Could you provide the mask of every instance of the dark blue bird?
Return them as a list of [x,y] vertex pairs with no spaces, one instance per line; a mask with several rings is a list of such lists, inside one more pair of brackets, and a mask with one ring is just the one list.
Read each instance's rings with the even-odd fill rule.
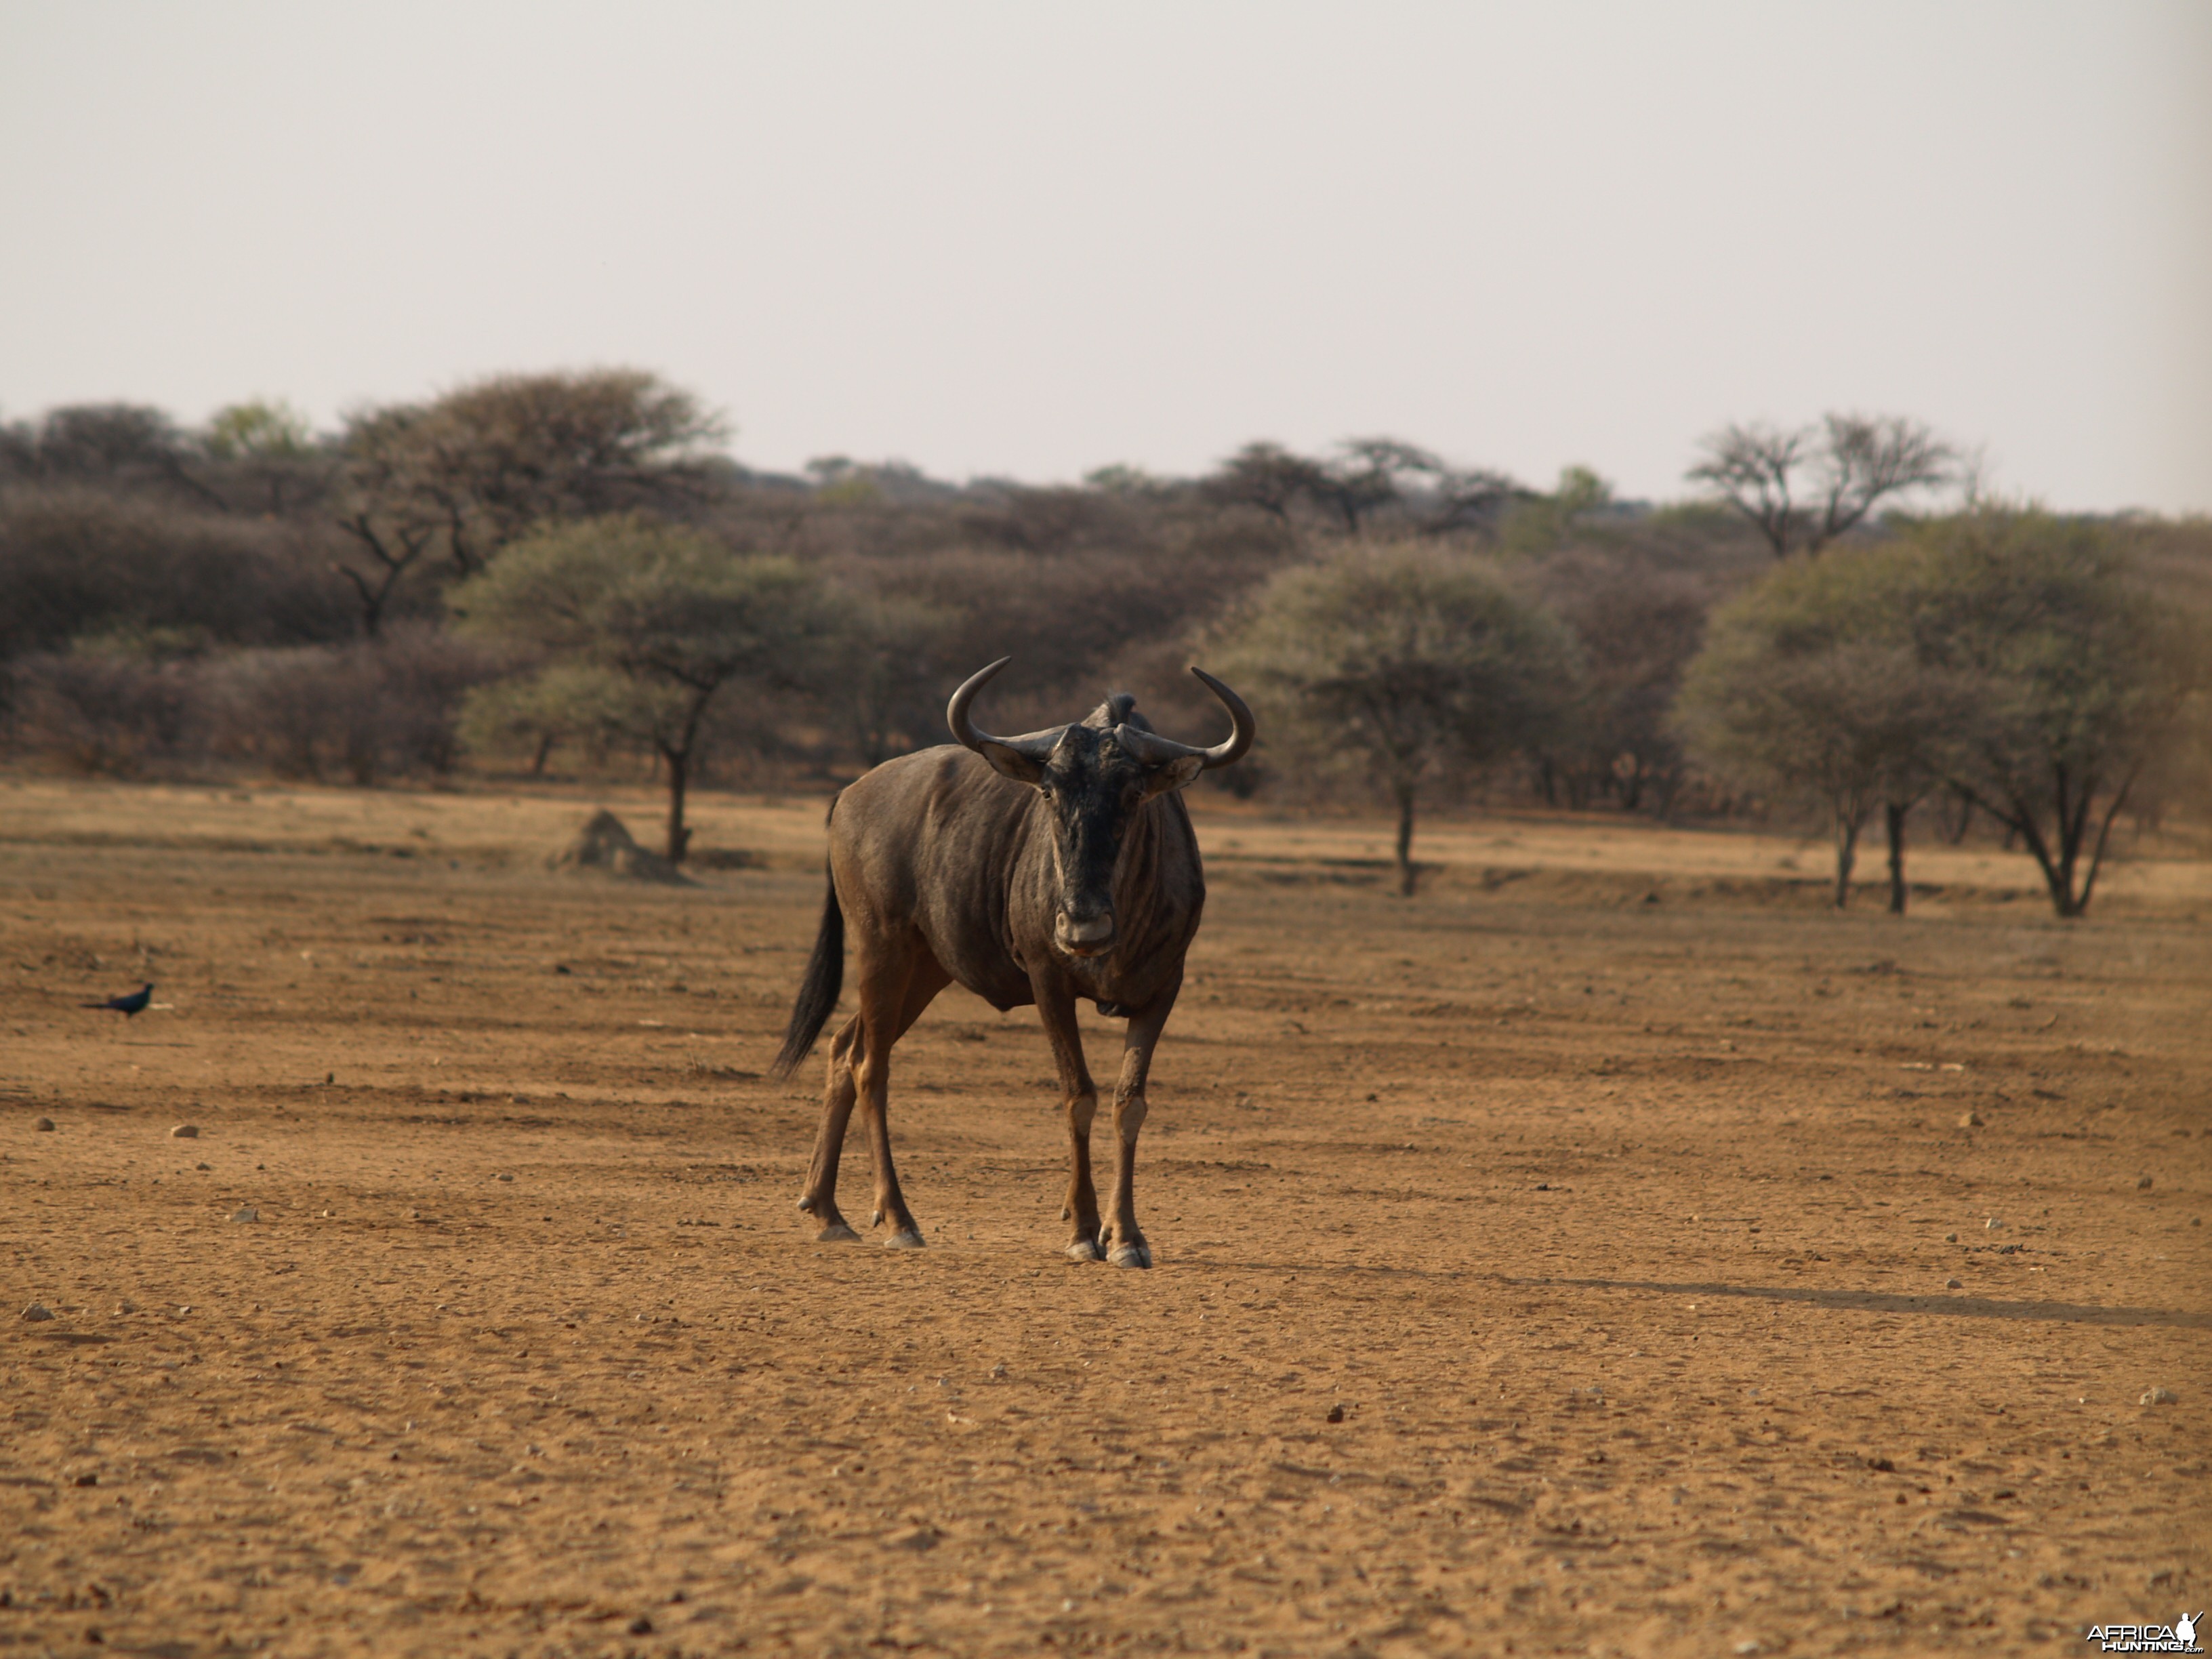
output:
[[152,982],[147,982],[137,991],[98,1002],[86,1003],[83,1006],[106,1011],[115,1011],[123,1013],[127,1019],[147,1007],[155,988]]

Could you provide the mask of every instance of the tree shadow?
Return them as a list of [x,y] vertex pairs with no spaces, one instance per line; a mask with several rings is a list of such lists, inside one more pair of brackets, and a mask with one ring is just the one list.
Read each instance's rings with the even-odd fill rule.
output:
[[2039,1301],[2013,1301],[1966,1295],[1911,1295],[1862,1291],[1581,1278],[1515,1279],[1504,1281],[1518,1286],[1553,1285],[1796,1303],[1859,1311],[2061,1322],[2087,1325],[2212,1329],[2212,1313]]

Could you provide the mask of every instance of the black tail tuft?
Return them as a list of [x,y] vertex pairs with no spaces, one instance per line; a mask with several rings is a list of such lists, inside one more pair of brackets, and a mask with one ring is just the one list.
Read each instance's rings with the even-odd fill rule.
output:
[[841,993],[844,950],[844,921],[833,881],[829,885],[821,923],[782,1044],[770,1068],[775,1077],[784,1079],[808,1054],[836,1005]]

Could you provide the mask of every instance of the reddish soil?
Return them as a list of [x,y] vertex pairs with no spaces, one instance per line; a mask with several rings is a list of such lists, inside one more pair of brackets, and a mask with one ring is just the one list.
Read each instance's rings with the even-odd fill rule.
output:
[[[550,873],[541,865],[581,801],[0,784],[0,1237],[10,1296],[0,1328],[0,1654],[572,1655],[1133,1652],[1789,1654],[2074,1650],[2094,1622],[2167,1622],[2211,1601],[2212,1203],[2212,941],[2201,865],[2135,876],[2106,914],[2063,926],[2033,906],[2031,870],[1954,884],[1920,916],[1822,910],[1818,852],[1753,837],[1577,836],[1571,825],[1460,824],[1434,843],[1470,848],[1407,902],[1364,857],[1376,827],[1278,824],[1202,801],[1215,887],[1188,987],[1157,1063],[1138,1194],[1159,1265],[1147,1274],[1061,1259],[1062,1127],[1035,1020],[948,992],[898,1051],[891,1124],[927,1250],[815,1245],[797,1196],[820,1081],[763,1077],[819,908],[818,803],[708,805],[702,842],[760,855],[679,890]],[[156,1006],[131,1022],[77,1006],[144,978]],[[863,1217],[866,1155],[855,1137],[847,1180]]]

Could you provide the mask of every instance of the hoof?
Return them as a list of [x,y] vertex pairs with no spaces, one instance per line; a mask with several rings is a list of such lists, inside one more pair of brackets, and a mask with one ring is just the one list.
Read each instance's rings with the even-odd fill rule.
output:
[[812,1213],[817,1208],[816,1200],[811,1196],[802,1196],[797,1202],[797,1207],[801,1212]]
[[1114,1249],[1109,1259],[1112,1265],[1123,1267],[1148,1268],[1153,1264],[1148,1245],[1141,1243],[1119,1245]]
[[892,1233],[883,1241],[884,1248],[894,1249],[917,1249],[924,1248],[926,1241],[916,1228],[908,1227]]
[[1071,1261],[1081,1262],[1094,1262],[1102,1260],[1102,1253],[1096,1242],[1087,1239],[1079,1239],[1066,1246],[1065,1254]]
[[858,1242],[860,1235],[842,1220],[822,1229],[817,1235],[816,1242],[826,1243],[830,1243]]

